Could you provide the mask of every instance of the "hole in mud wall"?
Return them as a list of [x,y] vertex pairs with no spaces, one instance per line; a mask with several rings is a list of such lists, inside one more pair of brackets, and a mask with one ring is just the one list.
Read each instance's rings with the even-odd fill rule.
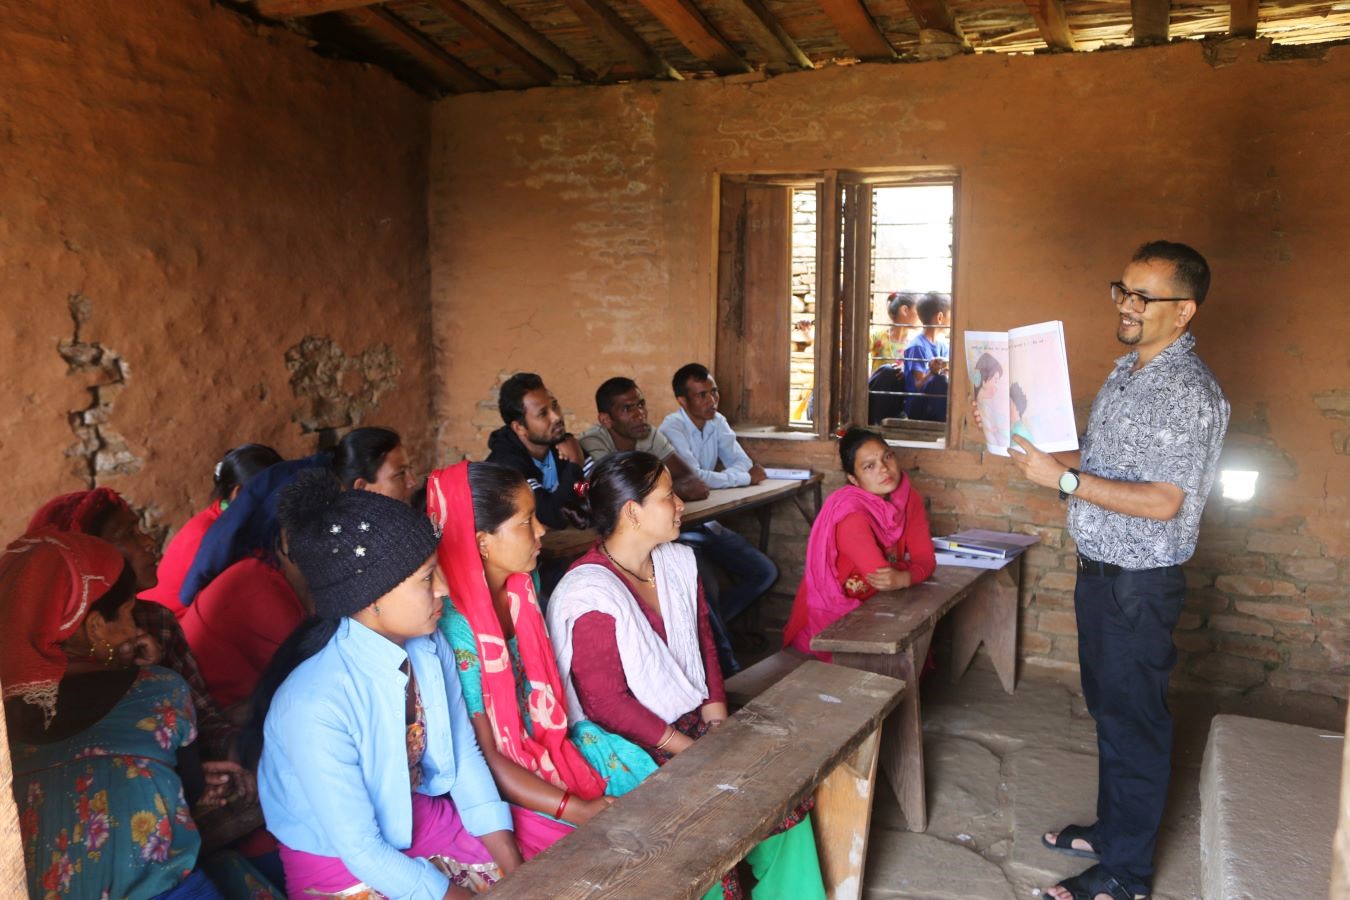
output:
[[293,416],[304,434],[317,434],[319,449],[329,449],[350,429],[360,425],[379,405],[380,398],[397,387],[402,365],[392,347],[386,344],[372,346],[353,356],[348,356],[332,338],[325,336],[308,336],[285,352],[285,362],[291,374],[289,383],[301,406]]
[[64,453],[71,461],[71,472],[91,489],[95,487],[100,476],[137,473],[143,467],[143,459],[136,455],[126,441],[110,424],[114,403],[131,376],[130,367],[118,352],[99,343],[85,339],[84,328],[94,313],[94,302],[89,298],[76,293],[68,296],[68,306],[73,324],[73,337],[59,341],[58,352],[68,365],[68,375],[83,380],[90,401],[82,408],[68,411],[68,419],[76,441]]

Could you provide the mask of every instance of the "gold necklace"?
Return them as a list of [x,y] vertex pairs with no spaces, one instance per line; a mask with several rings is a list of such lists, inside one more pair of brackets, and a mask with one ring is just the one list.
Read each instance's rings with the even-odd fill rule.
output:
[[606,544],[602,541],[601,546],[602,551],[609,561],[620,568],[624,572],[635,580],[645,583],[653,587],[657,586],[653,562],[653,575],[649,578],[645,578],[629,569],[614,558],[608,549]]

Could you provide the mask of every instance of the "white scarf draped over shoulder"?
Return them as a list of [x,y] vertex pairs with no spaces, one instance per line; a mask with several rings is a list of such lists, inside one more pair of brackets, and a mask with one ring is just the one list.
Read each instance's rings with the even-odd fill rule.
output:
[[575,567],[564,576],[549,599],[546,614],[560,676],[566,689],[569,721],[585,719],[571,676],[573,655],[572,632],[577,620],[590,611],[612,616],[621,662],[630,691],[643,706],[669,724],[700,705],[707,696],[707,683],[698,634],[698,576],[693,550],[677,543],[659,544],[652,553],[660,608],[666,634],[665,643],[657,635],[626,584],[610,570],[594,563]]

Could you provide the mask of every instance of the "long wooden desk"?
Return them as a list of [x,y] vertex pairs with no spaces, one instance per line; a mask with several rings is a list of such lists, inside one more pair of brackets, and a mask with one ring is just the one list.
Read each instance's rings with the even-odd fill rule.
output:
[[[759,549],[767,553],[773,504],[790,498],[808,523],[812,522],[821,505],[822,473],[815,472],[805,481],[768,479],[757,485],[712,490],[708,499],[686,503],[682,521],[686,525],[709,521],[732,513],[755,511],[759,519],[760,529]],[[542,555],[555,558],[573,557],[585,552],[598,538],[593,530],[565,529],[547,532],[542,539]],[[803,501],[808,493],[814,501],[814,508],[809,510]]]
[[1017,619],[1021,564],[1020,555],[998,570],[940,565],[928,581],[901,591],[879,593],[813,637],[811,649],[833,653],[834,663],[899,678],[908,686],[883,731],[880,761],[912,831],[926,831],[927,821],[918,676],[927,656],[935,624],[950,612],[954,618],[951,678],[955,681],[965,673],[981,643],[985,644],[1005,691],[1012,693],[1015,687]]

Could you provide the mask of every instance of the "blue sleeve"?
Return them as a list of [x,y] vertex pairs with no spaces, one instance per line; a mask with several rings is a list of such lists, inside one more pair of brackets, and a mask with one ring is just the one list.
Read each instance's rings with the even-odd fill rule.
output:
[[475,836],[513,829],[510,807],[501,799],[494,780],[479,748],[462,693],[454,654],[442,634],[438,631],[431,636],[439,645],[436,656],[441,662],[448,704],[455,766],[455,780],[450,793],[467,830]]
[[729,470],[720,472],[701,467],[689,437],[681,425],[662,423],[660,430],[690,467],[710,489],[741,486],[749,483],[748,471]]
[[482,686],[481,662],[477,650],[476,637],[467,619],[456,610],[450,600],[446,597],[440,628],[450,644],[453,652],[458,678],[467,712],[470,716],[485,713]]
[[267,719],[281,737],[282,752],[297,763],[289,768],[316,821],[324,823],[323,832],[345,867],[360,880],[385,895],[430,900],[442,900],[451,882],[426,859],[412,858],[387,843],[380,828],[376,810],[362,774],[359,751],[349,723],[328,704],[311,701],[303,704],[293,703],[283,710],[273,709]]

